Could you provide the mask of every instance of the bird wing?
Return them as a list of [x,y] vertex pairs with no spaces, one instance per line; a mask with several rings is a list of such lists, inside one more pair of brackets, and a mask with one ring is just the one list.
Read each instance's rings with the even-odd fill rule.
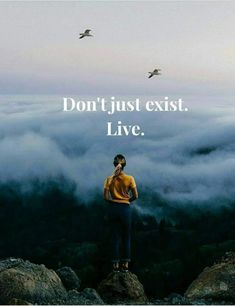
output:
[[88,29],[87,30],[86,29],[84,33],[86,34],[90,34],[88,33],[92,30]]
[[150,78],[154,75],[152,73],[151,73],[148,78]]
[[81,39],[85,37],[83,34],[80,34],[79,40],[80,39]]

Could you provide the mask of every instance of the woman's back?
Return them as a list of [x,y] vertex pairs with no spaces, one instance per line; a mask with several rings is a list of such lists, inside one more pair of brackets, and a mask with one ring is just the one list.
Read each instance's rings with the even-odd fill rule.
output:
[[129,204],[130,194],[129,196],[129,191],[136,187],[136,184],[133,176],[129,175],[128,175],[122,171],[114,180],[112,176],[107,177],[104,183],[104,188],[109,190],[111,197],[112,202],[117,202]]

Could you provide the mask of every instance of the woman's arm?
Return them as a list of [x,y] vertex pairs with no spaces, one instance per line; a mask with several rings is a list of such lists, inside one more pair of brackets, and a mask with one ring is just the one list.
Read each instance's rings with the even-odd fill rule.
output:
[[131,187],[132,197],[128,200],[131,202],[137,199],[138,199],[138,192],[136,187],[132,188]]
[[103,194],[104,200],[110,202],[109,191],[107,188],[104,188],[104,193]]

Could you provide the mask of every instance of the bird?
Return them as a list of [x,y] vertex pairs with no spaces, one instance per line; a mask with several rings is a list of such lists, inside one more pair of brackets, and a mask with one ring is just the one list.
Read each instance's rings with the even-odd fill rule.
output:
[[158,72],[162,70],[160,69],[154,69],[154,71],[152,72],[148,72],[150,75],[147,77],[149,78],[153,77],[155,75],[159,75],[162,73]]
[[85,33],[81,33],[78,35],[80,35],[79,39],[85,38],[83,37],[94,36],[90,34],[91,30],[89,29],[87,29],[83,32]]

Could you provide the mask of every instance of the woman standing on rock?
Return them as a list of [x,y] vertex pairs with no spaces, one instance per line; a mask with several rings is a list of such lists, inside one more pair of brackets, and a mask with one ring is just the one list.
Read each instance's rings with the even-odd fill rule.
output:
[[[134,177],[123,172],[126,162],[124,155],[119,154],[115,156],[113,163],[115,169],[112,175],[107,177],[104,183],[104,198],[108,203],[108,212],[110,223],[112,235],[112,253],[113,271],[117,272],[121,271],[128,272],[128,265],[131,260],[130,256],[131,232],[131,208],[130,203],[138,198],[138,194],[136,185]],[[121,240],[123,244],[123,253],[121,257],[119,255],[119,249]]]

